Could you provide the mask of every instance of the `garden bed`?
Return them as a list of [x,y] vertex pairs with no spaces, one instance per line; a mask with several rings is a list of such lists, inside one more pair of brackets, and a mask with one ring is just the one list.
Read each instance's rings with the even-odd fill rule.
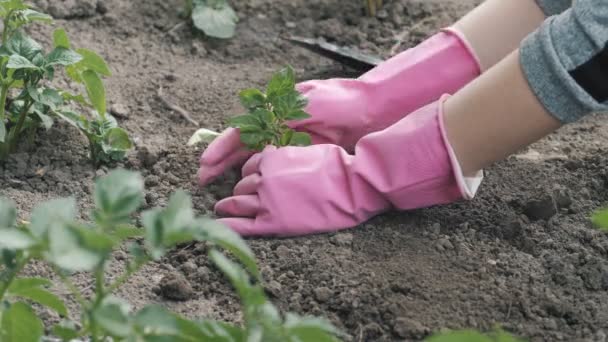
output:
[[[589,215],[608,200],[608,125],[603,116],[594,116],[565,128],[506,161],[490,168],[478,197],[471,202],[409,212],[386,214],[348,232],[291,239],[256,239],[248,240],[259,260],[272,300],[282,309],[327,317],[354,341],[416,341],[442,328],[474,328],[486,330],[498,325],[532,341],[604,341],[608,332],[608,236],[590,226]],[[415,44],[472,8],[471,1],[387,1],[377,20],[362,16],[360,2],[340,0],[260,0],[232,1],[240,19],[236,37],[227,41],[212,40],[193,33],[178,15],[180,0],[71,0],[39,0],[38,4],[59,18],[56,23],[65,27],[75,45],[93,49],[106,58],[114,74],[107,82],[109,105],[119,122],[132,136],[136,147],[121,166],[142,172],[146,185],[146,207],[165,206],[169,195],[179,188],[190,191],[198,214],[211,214],[214,202],[228,195],[238,176],[233,172],[205,189],[198,188],[195,177],[201,148],[186,147],[187,140],[197,127],[166,107],[157,95],[161,86],[166,99],[189,111],[200,126],[220,130],[231,115],[239,114],[238,90],[264,84],[272,72],[289,63],[301,79],[353,76],[351,71],[279,39],[285,33],[324,38],[340,45],[351,46],[385,57]],[[31,149],[25,147],[0,167],[0,194],[16,201],[22,219],[26,219],[35,204],[56,197],[75,196],[84,214],[92,207],[91,193],[94,179],[110,169],[93,169],[88,160],[85,139],[74,129],[61,123],[40,135]],[[162,262],[145,267],[118,294],[137,307],[157,302],[187,316],[240,321],[239,301],[222,275],[208,263],[205,248],[192,243],[175,250]],[[47,27],[33,27],[29,33],[50,45]],[[92,279],[85,274],[74,276],[78,287],[92,290]],[[33,266],[25,272],[30,275],[50,276],[50,269]],[[50,310],[43,317],[50,322],[58,319]],[[126,257],[122,251],[113,256],[119,262]],[[56,293],[68,293],[59,286]]]

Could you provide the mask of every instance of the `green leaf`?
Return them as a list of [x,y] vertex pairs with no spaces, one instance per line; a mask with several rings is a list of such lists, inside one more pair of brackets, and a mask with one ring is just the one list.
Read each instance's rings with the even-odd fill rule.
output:
[[113,336],[118,337],[125,337],[129,335],[131,330],[131,323],[129,316],[130,307],[128,303],[122,300],[112,296],[108,296],[103,301],[92,313],[94,319],[96,324]]
[[76,215],[76,203],[74,198],[64,198],[51,200],[38,206],[33,210],[31,219],[30,230],[34,236],[41,238],[45,238],[52,227],[64,227],[73,222]]
[[11,284],[9,288],[9,292],[13,291],[17,289],[27,289],[35,287],[41,287],[52,286],[52,282],[50,280],[43,278],[16,278]]
[[54,45],[55,48],[60,47],[67,49],[70,49],[71,47],[70,41],[68,36],[66,32],[63,28],[59,28],[54,31],[53,35],[53,39]]
[[14,54],[22,56],[31,61],[33,61],[35,56],[41,54],[42,50],[43,50],[41,45],[20,31],[16,31],[11,37],[0,49],[0,55],[9,56]]
[[114,224],[128,221],[129,216],[140,207],[143,201],[144,181],[139,173],[119,169],[111,172],[108,175],[97,180],[95,190],[94,199],[96,207],[95,216],[98,221]]
[[79,335],[77,327],[75,323],[71,321],[66,320],[62,320],[60,323],[55,325],[52,330],[52,334],[57,337],[65,341],[70,341],[76,339]]
[[102,147],[105,153],[109,153],[118,151],[122,152],[130,150],[133,146],[131,141],[127,133],[124,129],[118,127],[114,127],[107,131],[103,138],[104,139]]
[[594,225],[595,225],[602,230],[608,230],[608,209],[604,209],[595,213],[592,217],[592,221]]
[[302,110],[295,110],[290,112],[285,116],[286,121],[287,120],[302,120],[307,119],[311,117],[309,114]]
[[26,58],[20,55],[11,55],[6,66],[8,67],[6,68],[17,69],[38,69],[38,67],[31,62]]
[[266,109],[262,108],[257,108],[250,114],[256,117],[262,122],[267,123],[267,125],[270,125],[275,119],[275,115],[270,111]]
[[469,330],[464,330],[462,331],[456,331],[438,334],[430,337],[424,341],[426,342],[494,342],[491,338],[480,333],[475,331]]
[[306,133],[302,132],[295,132],[292,137],[290,143],[290,145],[295,146],[308,146],[312,143],[310,135]]
[[21,10],[28,9],[28,5],[24,4],[22,0],[5,0],[0,2],[0,5],[3,10],[5,14],[4,15],[9,12],[15,10]]
[[68,66],[77,63],[83,59],[83,57],[74,51],[67,48],[61,47],[57,47],[46,57],[46,63],[48,66],[59,65]]
[[222,1],[216,6],[212,7],[207,3],[196,5],[192,12],[192,19],[195,27],[204,32],[207,36],[223,39],[227,39],[233,37],[235,33],[238,17],[234,11],[226,1]]
[[237,257],[237,258],[257,280],[261,280],[261,276],[257,266],[255,256],[253,252],[242,238],[236,232],[214,220],[206,219],[199,219],[197,222],[198,231],[201,239],[207,240],[227,250]]
[[97,73],[91,70],[85,70],[81,75],[82,79],[84,82],[87,92],[89,98],[94,107],[97,112],[101,114],[106,113],[106,95],[104,86],[103,82]]
[[160,305],[150,305],[145,307],[136,314],[134,318],[134,323],[139,327],[141,331],[144,331],[146,335],[180,335],[180,331],[176,317],[176,316],[168,311]]
[[276,113],[278,117],[288,120],[288,116],[292,115],[298,115],[297,111],[302,111],[306,107],[308,100],[302,95],[294,89],[289,90],[285,90],[285,93],[280,95],[274,96],[272,98],[272,102],[273,108]]
[[22,16],[25,17],[27,22],[32,22],[37,21],[39,22],[50,23],[53,21],[53,17],[47,14],[36,11],[28,8],[21,11]]
[[196,145],[200,143],[210,143],[221,134],[208,129],[202,128],[196,131],[189,140],[187,144],[188,146],[192,146]]
[[42,322],[28,305],[20,302],[12,303],[10,307],[2,313],[2,325],[1,340],[4,342],[39,342],[43,335],[44,331],[44,327]]
[[176,244],[194,239],[193,231],[195,227],[194,214],[190,196],[181,190],[174,193],[171,197],[167,206],[164,210],[155,209],[147,211],[142,214],[142,219],[143,225],[146,231],[146,242],[154,259],[158,259],[163,255],[167,248],[172,247]]
[[123,225],[119,225],[115,230],[112,235],[121,240],[124,240],[139,237],[143,237],[145,233],[145,231],[144,230],[133,226]]
[[0,197],[0,228],[4,229],[5,228],[10,228],[15,226],[17,214],[14,202],[13,201],[3,197]]
[[237,264],[229,259],[223,254],[216,250],[210,250],[209,257],[220,270],[229,280],[238,293],[241,298],[245,298],[248,294],[251,287],[252,286],[248,274]]
[[244,114],[246,115],[241,115],[233,117],[229,119],[228,123],[231,127],[235,127],[241,129],[241,131],[247,131],[247,129],[259,129],[262,127],[262,123],[259,118],[250,114]]
[[0,231],[0,248],[14,250],[20,250],[27,249],[36,245],[36,241],[25,231],[19,230],[15,228],[9,229],[2,228]]
[[253,88],[249,88],[251,89],[246,89],[240,92],[239,96],[241,104],[246,108],[250,110],[265,105],[266,101],[266,97],[260,90]]
[[283,134],[280,138],[280,145],[283,146],[287,146],[289,145],[294,133],[295,132],[291,129],[290,129],[283,133]]
[[301,317],[291,314],[287,314],[284,327],[288,330],[288,335],[292,338],[296,338],[300,341],[335,342],[339,341],[336,337],[342,334],[329,322],[323,319],[312,317]]
[[[73,272],[84,271],[91,271],[101,263],[107,255],[107,252],[103,253],[95,248],[100,246],[90,246],[91,242],[87,237],[80,234],[80,232],[69,227],[53,226],[49,231],[49,251],[47,259],[62,269]],[[107,240],[102,242],[101,243],[107,242]]]
[[80,48],[75,51],[84,58],[79,63],[81,68],[91,70],[102,76],[111,76],[112,74],[107,64],[103,58],[95,52],[91,50]]
[[59,314],[64,317],[68,316],[68,312],[66,306],[60,298],[54,294],[42,288],[38,287],[32,287],[26,288],[17,287],[10,289],[9,294],[15,296],[31,300],[54,310]]
[[260,133],[255,133],[241,132],[240,136],[241,138],[241,142],[242,142],[249,147],[254,147],[266,141],[268,141],[268,137],[264,134]]
[[290,93],[294,91],[295,85],[295,73],[293,69],[289,66],[280,70],[273,75],[270,81],[267,86],[266,93],[268,98],[272,101],[273,98],[282,96]]

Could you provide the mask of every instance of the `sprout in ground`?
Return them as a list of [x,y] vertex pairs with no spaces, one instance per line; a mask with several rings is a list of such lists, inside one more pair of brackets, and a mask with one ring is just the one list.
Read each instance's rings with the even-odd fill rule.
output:
[[[15,152],[19,144],[32,140],[40,128],[49,129],[54,123],[54,118],[59,117],[80,129],[89,140],[91,158],[95,164],[123,158],[126,151],[133,147],[126,132],[117,126],[116,122],[106,111],[106,96],[102,77],[111,75],[110,71],[102,57],[87,49],[72,49],[66,33],[63,29],[56,29],[53,36],[54,45],[52,51],[46,53],[40,44],[22,32],[25,25],[35,22],[48,23],[52,21],[52,17],[34,10],[20,0],[0,1],[0,17],[3,22],[3,29],[0,53],[0,161],[6,160],[9,154]],[[50,85],[58,69],[64,67],[69,78],[82,85],[86,90],[86,96],[55,88]],[[92,119],[74,112],[73,105],[92,110]]]

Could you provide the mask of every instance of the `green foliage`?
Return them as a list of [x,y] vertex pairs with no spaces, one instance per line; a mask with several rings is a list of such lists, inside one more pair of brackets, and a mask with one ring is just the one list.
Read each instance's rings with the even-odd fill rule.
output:
[[226,0],[186,0],[186,14],[190,17],[195,28],[203,32],[208,36],[216,38],[225,39],[232,38],[235,33],[238,17],[235,12]]
[[[126,151],[133,147],[126,132],[118,127],[116,121],[106,113],[106,95],[102,77],[112,75],[109,69],[102,57],[87,49],[73,49],[64,29],[57,29],[53,34],[54,48],[47,55],[39,43],[29,37],[21,30],[22,26],[34,22],[51,22],[52,18],[45,14],[32,10],[20,0],[0,1],[0,17],[3,21],[4,26],[0,48],[0,160],[5,160],[25,137],[32,137],[39,128],[49,129],[54,124],[54,118],[61,118],[81,130],[89,141],[91,159],[96,165],[123,158]],[[83,85],[87,96],[69,93],[49,86],[58,68],[64,68],[69,78]],[[92,111],[92,118],[74,112],[73,104]]]
[[[172,196],[166,208],[151,209],[143,213],[143,231],[128,225],[142,203],[144,187],[140,174],[118,169],[97,181],[94,193],[95,207],[91,214],[91,224],[85,225],[77,220],[76,201],[71,198],[53,200],[39,205],[33,212],[29,224],[17,225],[15,208],[11,201],[0,198],[0,258],[3,268],[0,278],[0,336],[2,341],[39,342],[45,332],[42,321],[35,315],[29,303],[34,302],[54,310],[63,318],[71,316],[62,300],[50,291],[51,281],[39,278],[21,278],[17,276],[29,261],[38,260],[51,266],[82,307],[80,324],[66,320],[47,330],[56,338],[66,341],[77,339],[94,341],[207,341],[230,342],[263,341],[291,341],[295,342],[338,341],[340,333],[324,319],[287,314],[283,316],[266,297],[261,276],[252,251],[236,233],[212,220],[195,216],[189,194],[179,191]],[[169,249],[180,243],[194,240],[207,242],[211,247],[209,257],[232,283],[242,301],[245,321],[242,326],[207,320],[188,320],[157,305],[149,305],[135,312],[125,300],[115,297],[113,293],[148,262],[161,259]],[[112,251],[124,243],[127,238],[144,236],[143,246],[131,242],[131,255],[125,267],[126,271],[112,282],[105,280],[106,268]],[[71,283],[70,273],[81,271],[91,272],[95,279],[95,293],[89,300]]]
[[242,142],[251,150],[258,151],[268,145],[281,146],[306,146],[311,144],[311,138],[307,133],[294,131],[287,125],[288,121],[302,120],[311,117],[304,110],[308,100],[295,89],[296,82],[294,70],[290,67],[286,67],[273,75],[266,88],[265,93],[257,89],[245,89],[239,95],[241,104],[248,110],[248,114],[237,116],[229,120],[229,125],[239,129]]

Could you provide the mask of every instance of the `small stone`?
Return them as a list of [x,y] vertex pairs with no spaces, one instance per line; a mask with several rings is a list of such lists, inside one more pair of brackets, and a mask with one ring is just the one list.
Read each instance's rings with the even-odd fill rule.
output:
[[353,237],[354,236],[350,233],[340,233],[330,238],[330,242],[338,246],[348,246],[352,245]]
[[395,320],[393,327],[393,332],[402,338],[412,338],[416,339],[423,338],[430,330],[417,321],[409,318],[400,317]]
[[196,279],[200,282],[208,282],[210,278],[209,276],[210,272],[209,268],[202,266],[203,267],[199,267],[196,274]]
[[558,208],[569,208],[572,204],[572,200],[567,190],[565,189],[559,189],[559,188],[554,190],[553,195],[556,204]]
[[110,109],[110,113],[114,116],[121,118],[128,118],[130,113],[128,107],[122,104],[118,103],[112,105]]
[[378,11],[376,16],[377,16],[378,19],[386,19],[388,16],[388,12],[384,9],[382,9]]
[[271,295],[275,297],[280,297],[282,288],[281,284],[277,281],[276,280],[272,280],[266,287],[266,288]]
[[285,259],[288,258],[290,254],[290,250],[287,246],[283,245],[280,245],[276,250],[275,252],[279,258]]
[[180,301],[185,301],[193,297],[194,291],[191,285],[188,281],[182,274],[174,272],[166,275],[160,280],[159,285],[159,289],[160,295],[164,298],[169,300]]
[[177,76],[173,73],[168,73],[164,75],[165,79],[166,80],[170,82],[175,82],[177,80]]
[[98,13],[102,14],[102,15],[107,13],[109,11],[108,7],[106,3],[106,1],[98,1],[97,3],[97,7],[96,9]]
[[183,263],[181,267],[180,268],[182,272],[186,274],[186,275],[191,274],[197,271],[197,266],[194,262],[190,261],[186,261],[188,262]]
[[454,249],[454,247],[452,243],[446,238],[441,238],[443,239],[438,240],[436,245],[438,250],[442,251],[445,250],[450,250]]
[[285,25],[286,27],[291,29],[296,28],[296,24],[295,22],[288,21]]
[[441,227],[440,223],[435,223],[430,227],[429,232],[434,235],[439,235],[441,232]]
[[137,154],[139,158],[144,165],[145,167],[149,168],[153,166],[157,163],[159,158],[159,154],[156,152],[151,150],[144,146],[139,149]]
[[332,296],[333,294],[332,290],[327,287],[319,287],[314,290],[314,294],[317,301],[321,303],[327,302]]
[[120,250],[119,250],[115,252],[115,259],[119,261],[122,261],[127,259],[127,255],[124,251]]
[[554,216],[558,212],[557,207],[553,198],[548,195],[546,195],[539,199],[534,199],[527,202],[524,206],[524,214],[532,220],[547,220]]

